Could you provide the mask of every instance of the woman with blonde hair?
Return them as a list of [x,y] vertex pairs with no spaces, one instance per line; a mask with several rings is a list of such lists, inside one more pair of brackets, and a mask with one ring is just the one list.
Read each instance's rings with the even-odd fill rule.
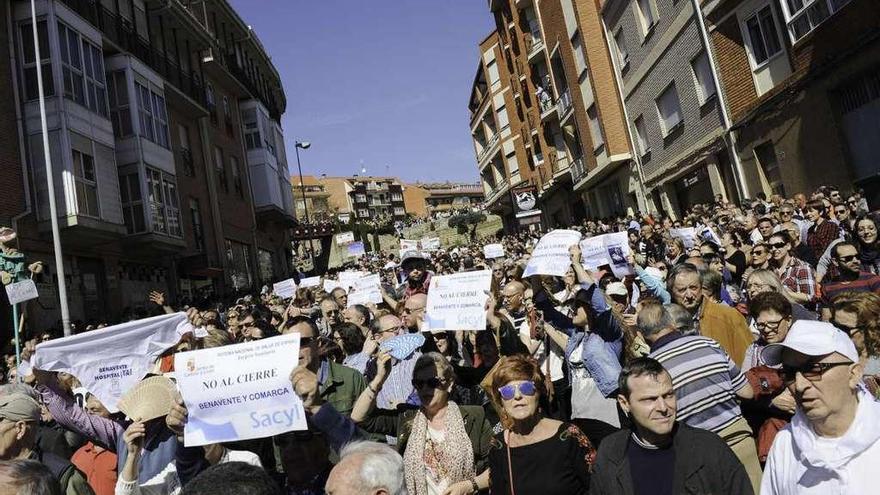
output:
[[[790,290],[785,287],[777,275],[771,269],[756,269],[750,273],[744,282],[745,295],[748,302],[755,298],[758,294],[765,292],[777,292],[784,296],[792,305],[792,314],[793,320],[810,320],[814,321],[818,319],[816,314],[797,302],[791,295]],[[755,336],[759,335],[752,318],[750,322],[750,328]]]
[[863,375],[865,383],[876,398],[880,395],[880,388],[877,383],[880,378],[880,295],[870,292],[845,292],[834,298],[832,324],[849,335],[860,355],[860,361],[863,366]]

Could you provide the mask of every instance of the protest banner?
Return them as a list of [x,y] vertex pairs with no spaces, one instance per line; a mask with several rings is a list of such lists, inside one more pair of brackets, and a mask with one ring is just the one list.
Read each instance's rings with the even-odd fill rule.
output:
[[39,294],[35,282],[30,279],[25,279],[25,280],[7,285],[5,287],[9,302],[14,305],[29,300],[39,298]]
[[356,283],[359,279],[368,274],[360,271],[344,271],[338,273],[338,278],[341,285],[346,291],[350,291],[352,287],[354,287]]
[[325,279],[323,282],[323,290],[329,294],[335,289],[340,287],[345,289],[346,288],[340,281],[332,279]]
[[293,390],[289,377],[298,362],[300,338],[298,332],[244,343],[174,354],[175,374],[178,386],[189,413],[184,432],[184,445],[188,447],[241,440],[269,437],[294,430],[307,430],[305,414],[302,403]]
[[609,265],[615,276],[620,277],[632,274],[632,269],[627,260],[630,249],[626,231],[617,233],[605,234],[584,239],[580,243],[582,254],[582,265],[589,270],[595,270],[602,265]]
[[314,276],[312,277],[306,277],[301,279],[300,282],[299,287],[303,288],[318,287],[321,285],[321,276]]
[[352,290],[348,295],[348,307],[352,306],[356,304],[381,303],[383,300],[381,293],[381,277],[377,274],[369,274],[358,279],[352,288]]
[[691,249],[695,244],[697,236],[695,228],[691,227],[684,227],[686,228],[669,229],[670,236],[674,238],[680,238],[682,241],[686,249]]
[[343,245],[348,244],[354,241],[354,236],[353,232],[343,232],[335,235],[335,241],[337,245]]
[[578,231],[562,229],[558,229],[550,232],[541,237],[534,249],[523,274],[523,278],[533,275],[544,275],[563,276],[571,264],[569,252],[569,248],[580,241],[582,235]]
[[421,246],[422,246],[422,250],[427,251],[434,251],[440,249],[441,245],[440,238],[438,237],[427,237],[420,240]]
[[294,280],[291,278],[273,284],[273,293],[277,296],[285,299],[294,297],[296,292],[297,286]]
[[485,304],[491,284],[492,270],[481,270],[432,277],[425,310],[425,329],[436,330],[484,330],[486,325],[486,317]]
[[152,370],[155,362],[161,354],[178,343],[182,335],[194,330],[183,311],[124,323],[104,328],[99,331],[88,332],[40,343],[32,360],[33,368],[47,371],[62,371],[73,375],[112,412],[117,412],[117,401],[145,375]]
[[488,259],[501,258],[505,256],[504,248],[502,244],[488,244],[483,247],[484,256]]
[[421,251],[420,241],[414,240],[400,239],[400,251],[402,252],[410,250]]
[[708,226],[706,226],[701,229],[699,234],[702,241],[707,242],[711,242],[715,244],[720,247],[722,244],[721,240],[712,228]]
[[347,249],[347,257],[360,257],[365,255],[365,247],[363,241],[352,242],[352,243],[348,244]]

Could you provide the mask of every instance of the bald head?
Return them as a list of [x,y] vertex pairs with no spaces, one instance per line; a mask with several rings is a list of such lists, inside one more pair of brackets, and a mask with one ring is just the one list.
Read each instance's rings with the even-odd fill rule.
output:
[[512,281],[507,283],[501,292],[502,301],[503,307],[509,311],[520,311],[523,305],[523,294],[525,290],[525,286],[519,281]]
[[414,331],[419,331],[424,317],[427,300],[427,296],[424,294],[418,293],[409,297],[404,304],[403,315],[404,323],[409,330]]

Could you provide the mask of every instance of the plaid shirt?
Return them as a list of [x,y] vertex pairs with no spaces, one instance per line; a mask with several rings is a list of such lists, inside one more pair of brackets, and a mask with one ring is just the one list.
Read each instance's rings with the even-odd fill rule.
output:
[[833,222],[827,220],[818,225],[815,224],[809,227],[806,244],[813,252],[815,259],[820,259],[829,245],[840,236],[839,226]]
[[781,283],[791,291],[809,295],[811,300],[816,299],[816,283],[812,267],[804,261],[794,257],[789,257],[788,263],[783,267],[776,269],[776,274],[779,276]]

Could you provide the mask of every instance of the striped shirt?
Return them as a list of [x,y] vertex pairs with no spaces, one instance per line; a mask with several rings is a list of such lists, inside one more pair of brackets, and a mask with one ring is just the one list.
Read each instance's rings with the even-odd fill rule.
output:
[[677,419],[691,426],[711,431],[718,432],[732,424],[742,416],[735,393],[748,382],[737,366],[715,340],[698,335],[684,336],[677,331],[659,338],[652,346],[650,357],[658,360],[671,375],[677,400]]

